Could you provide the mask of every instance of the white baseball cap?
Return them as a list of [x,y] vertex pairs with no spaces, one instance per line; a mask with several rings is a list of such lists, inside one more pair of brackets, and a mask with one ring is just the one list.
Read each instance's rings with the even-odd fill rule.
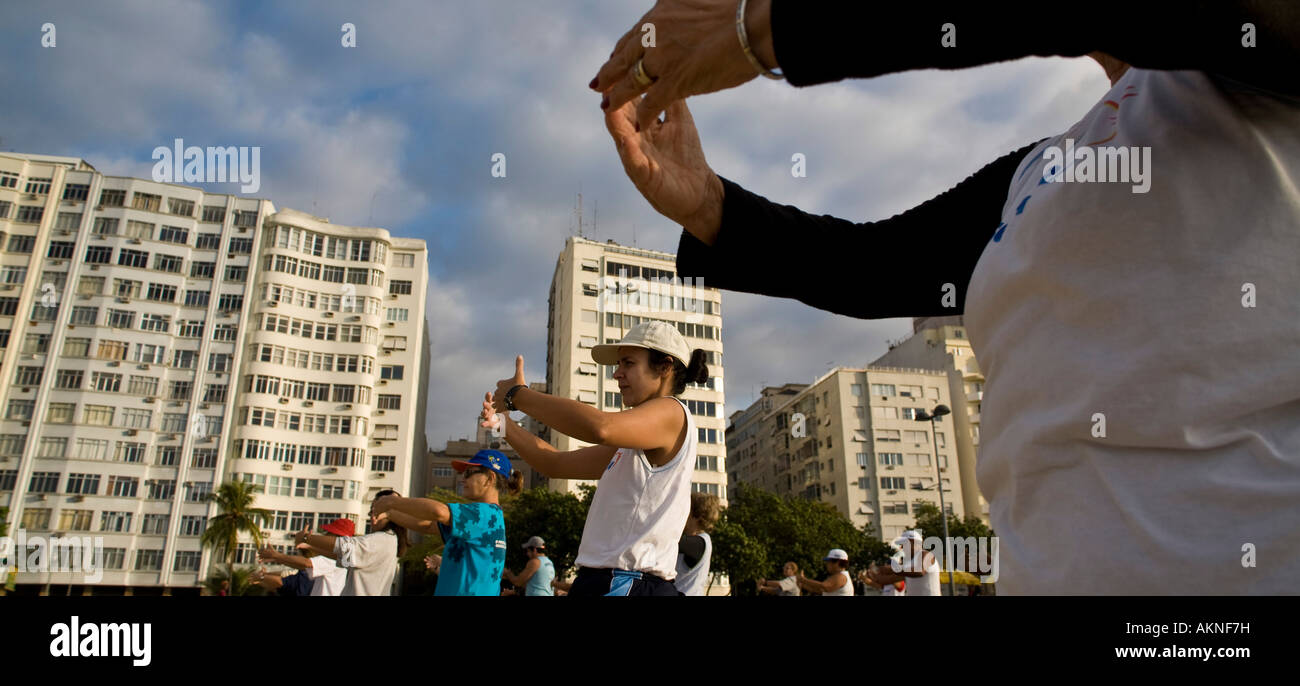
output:
[[545,548],[545,542],[540,536],[532,536],[521,546],[525,549],[536,548]]
[[839,560],[847,561],[849,558],[845,550],[839,549],[832,549],[824,559],[824,561]]
[[902,533],[894,542],[895,545],[901,546],[905,540],[911,540],[919,542],[923,540],[921,534],[915,530],[907,530]]
[[690,365],[691,350],[684,338],[675,326],[661,321],[645,321],[631,328],[621,341],[611,344],[596,345],[592,349],[592,359],[597,363],[607,365],[616,365],[619,359],[619,348],[623,346],[639,347],[658,351],[674,357],[684,365]]

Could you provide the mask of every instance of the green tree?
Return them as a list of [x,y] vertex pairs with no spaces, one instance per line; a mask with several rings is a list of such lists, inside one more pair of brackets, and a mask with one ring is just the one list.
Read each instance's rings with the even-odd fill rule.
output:
[[[950,538],[991,538],[995,535],[992,529],[977,517],[968,515],[960,520],[954,515],[948,515],[948,534]],[[943,521],[938,506],[932,503],[917,504],[914,512],[915,516],[914,528],[920,531],[923,537],[943,538]],[[966,570],[977,569],[976,560],[972,558],[966,561]]]
[[253,570],[251,566],[233,568],[233,578],[231,569],[216,568],[211,575],[204,581],[204,586],[210,595],[217,595],[220,591],[223,582],[229,579],[233,579],[228,590],[228,595],[253,596],[266,596],[266,590],[259,585],[250,583],[250,575]]
[[201,544],[205,547],[212,548],[219,557],[227,562],[229,571],[225,577],[232,579],[231,595],[235,594],[234,586],[239,577],[235,569],[235,558],[238,547],[238,539],[241,533],[247,533],[252,539],[255,547],[261,548],[264,538],[259,526],[270,518],[270,512],[264,509],[254,508],[253,504],[256,494],[260,492],[262,487],[240,481],[222,483],[215,492],[208,495],[207,500],[217,504],[219,513],[210,519],[201,538]]
[[582,485],[578,494],[538,488],[528,490],[503,502],[507,541],[507,567],[517,572],[521,570],[527,561],[522,545],[527,539],[535,535],[545,539],[548,554],[555,568],[557,576],[562,577],[574,566],[588,512],[596,489],[589,485]]
[[871,563],[885,561],[892,552],[891,548],[876,537],[868,524],[859,529],[829,504],[797,497],[784,497],[757,489],[739,486],[729,490],[729,506],[724,509],[714,535],[713,571],[729,575],[733,595],[754,595],[756,591],[754,583],[758,578],[777,578],[784,562],[794,561],[809,578],[820,578],[825,575],[823,559],[830,549],[843,548],[850,557],[850,572],[854,574]]

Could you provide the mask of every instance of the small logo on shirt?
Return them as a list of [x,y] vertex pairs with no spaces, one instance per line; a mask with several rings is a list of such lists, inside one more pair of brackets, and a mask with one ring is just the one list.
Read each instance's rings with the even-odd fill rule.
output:
[[503,540],[495,540],[495,547],[499,549],[506,549],[506,542]]
[[614,467],[618,462],[621,458],[622,454],[622,450],[620,449],[616,451],[616,452],[614,457],[609,464],[606,469],[607,472]]

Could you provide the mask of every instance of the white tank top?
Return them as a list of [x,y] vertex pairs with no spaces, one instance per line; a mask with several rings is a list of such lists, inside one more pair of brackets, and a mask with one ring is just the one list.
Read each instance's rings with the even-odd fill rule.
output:
[[854,591],[852,581],[847,570],[843,570],[839,573],[846,577],[846,581],[844,585],[835,590],[823,593],[824,596],[854,596]]
[[649,572],[669,581],[675,580],[679,540],[690,513],[691,477],[695,466],[698,435],[692,416],[680,399],[675,398],[685,413],[685,439],[678,453],[662,467],[652,468],[642,450],[621,448],[616,452],[600,480],[586,520],[576,562],[579,566]]
[[676,588],[686,596],[701,596],[705,595],[709,572],[712,547],[710,536],[705,531],[697,534],[703,539],[705,546],[703,555],[693,568],[686,566],[681,556],[679,554],[676,569],[677,577],[675,581]]
[[923,577],[907,578],[903,592],[903,596],[941,596],[939,580],[940,568],[936,559],[932,557],[929,565],[925,567]]

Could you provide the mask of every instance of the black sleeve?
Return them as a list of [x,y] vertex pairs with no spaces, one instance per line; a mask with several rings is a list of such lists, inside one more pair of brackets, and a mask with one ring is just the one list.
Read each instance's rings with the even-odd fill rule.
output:
[[705,552],[705,546],[704,539],[700,536],[695,535],[691,536],[683,536],[679,542],[679,553],[684,559],[688,567],[695,567],[703,556]]
[[[1026,0],[897,2],[806,0],[773,0],[771,12],[773,47],[778,63],[792,85],[805,86],[853,77],[869,77],[902,71],[929,68],[956,69],[1031,56],[1081,56],[1094,51],[1105,52],[1140,69],[1195,70],[1226,76],[1240,82],[1286,94],[1300,95],[1300,3],[1293,0],[1186,0],[1176,3],[1135,0],[1118,4],[1030,2]],[[941,42],[946,22],[955,26],[955,46],[945,47]],[[1243,24],[1255,25],[1254,47],[1243,47]]]
[[[680,276],[701,278],[701,286],[796,299],[819,309],[865,319],[963,314],[968,282],[979,258],[999,224],[1014,172],[1036,143],[1003,156],[944,193],[912,209],[885,220],[859,224],[827,215],[815,216],[788,205],[779,205],[721,178],[725,190],[721,231],[711,247],[684,231],[679,242],[677,265]],[[904,259],[919,249],[927,250],[925,260]],[[945,293],[953,293],[953,308],[944,303]]]

